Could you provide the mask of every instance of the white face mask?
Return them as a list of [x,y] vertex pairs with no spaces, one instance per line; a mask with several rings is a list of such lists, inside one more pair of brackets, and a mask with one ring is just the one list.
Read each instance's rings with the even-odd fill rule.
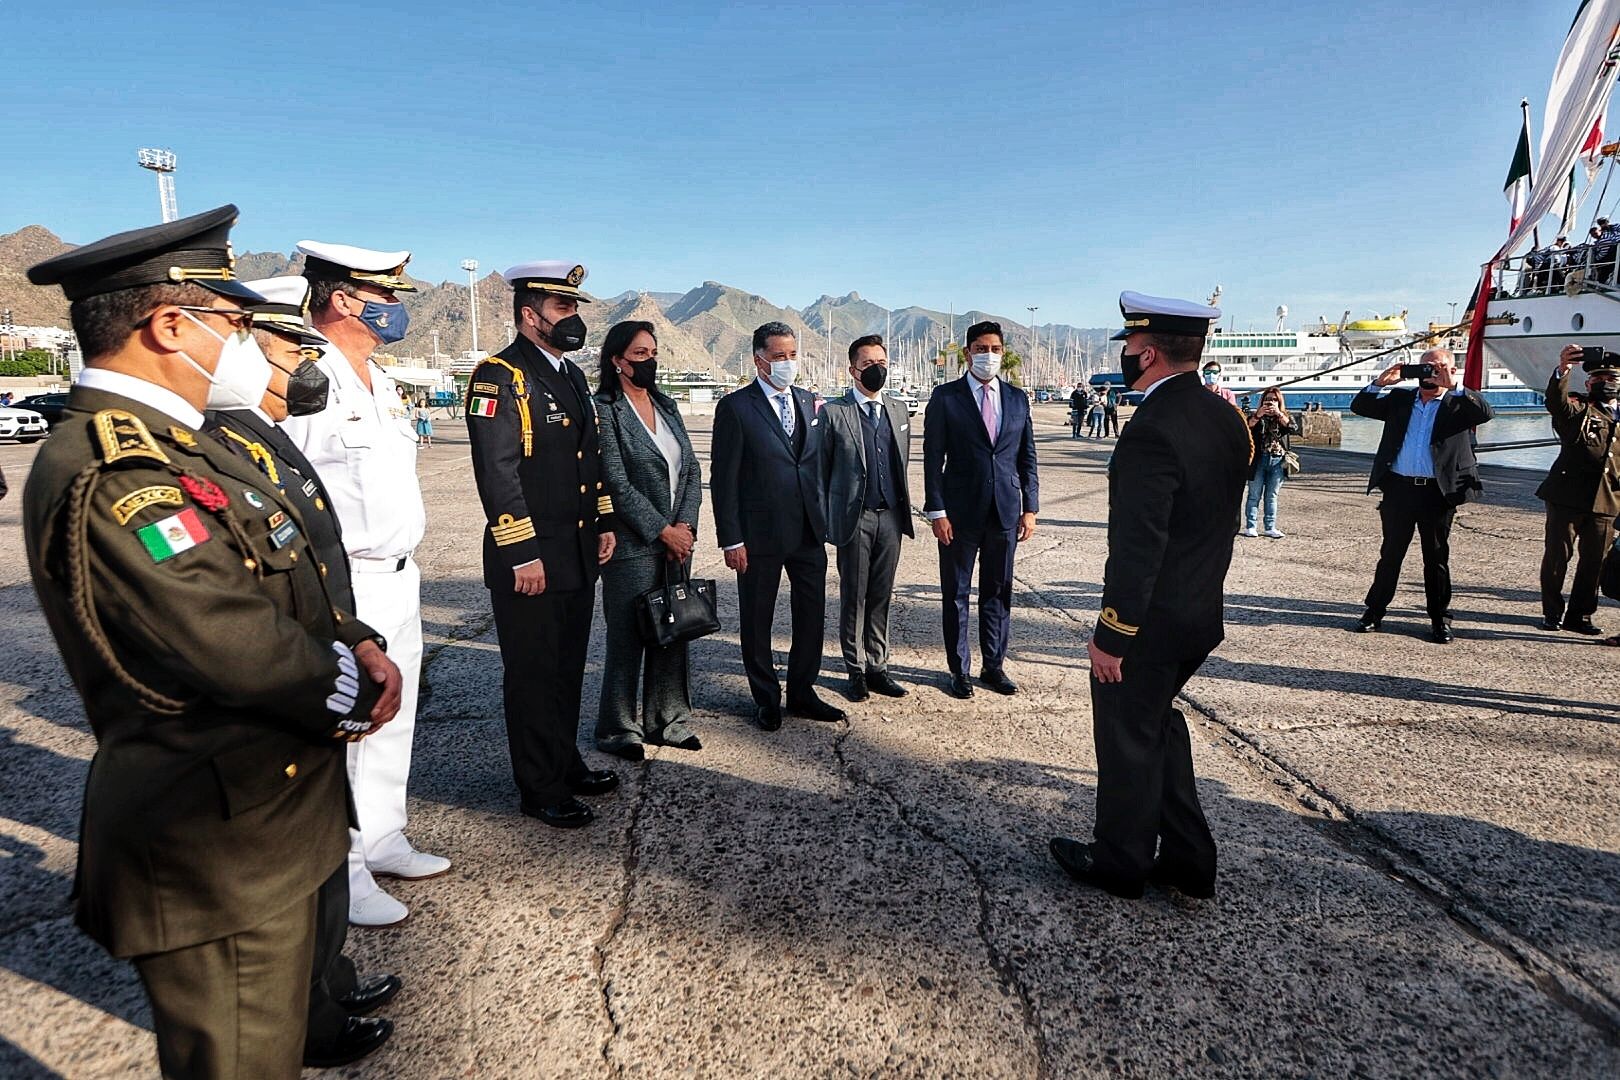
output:
[[779,389],[785,389],[793,385],[798,373],[798,360],[784,360],[774,361],[770,363],[771,372],[770,379]]
[[970,357],[971,363],[971,370],[974,376],[982,381],[987,382],[996,377],[1000,369],[1002,356],[992,352],[974,354]]
[[257,342],[250,334],[245,337],[234,333],[227,337],[222,336],[190,313],[182,311],[185,316],[221,342],[221,350],[214,371],[210,372],[183,351],[178,354],[210,382],[206,409],[246,409],[260,406],[270,383],[272,368]]

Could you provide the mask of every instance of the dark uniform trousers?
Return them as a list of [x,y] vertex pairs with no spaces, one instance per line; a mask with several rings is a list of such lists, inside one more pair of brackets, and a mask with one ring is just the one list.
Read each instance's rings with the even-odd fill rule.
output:
[[837,565],[840,576],[840,635],[846,668],[852,674],[887,671],[891,597],[900,555],[901,533],[896,510],[863,509],[852,541],[837,549]]
[[1216,868],[1216,847],[1196,794],[1188,730],[1183,712],[1173,706],[1174,698],[1206,659],[1180,660],[1133,654],[1125,660],[1123,681],[1103,684],[1093,677],[1090,684],[1094,715],[1094,741],[1098,765],[1097,812],[1093,853],[1100,867],[1122,880],[1139,881],[1146,877],[1155,859],[1156,840],[1159,857],[1199,878],[1213,878]]
[[[216,940],[167,952],[134,957],[134,963],[151,1000],[157,1034],[160,1067],[164,1077],[206,1077],[210,1080],[260,1080],[264,1078],[296,1078],[300,1073],[304,1049],[303,1033],[287,1021],[306,1012],[314,952],[317,894],[308,894],[256,928]],[[220,987],[234,987],[234,994],[219,994]]]
[[[1600,571],[1614,538],[1615,517],[1549,502],[1546,506],[1544,554],[1540,574],[1544,619],[1553,622],[1589,618],[1597,609]],[[1578,558],[1566,613],[1562,590],[1572,554]]]
[[984,670],[1001,671],[1008,649],[1016,535],[1013,530],[1002,530],[993,519],[983,530],[973,531],[955,525],[951,545],[938,544],[943,606],[943,630],[949,669],[954,676],[971,673],[971,650],[967,631],[973,567],[977,559],[979,576],[978,603],[980,652]]
[[1421,546],[1427,612],[1432,622],[1448,618],[1452,591],[1449,563],[1449,537],[1456,509],[1445,497],[1432,479],[1416,479],[1389,472],[1381,482],[1382,498],[1379,508],[1383,539],[1374,579],[1364,601],[1368,616],[1375,620],[1383,617],[1397,590],[1401,568],[1415,529]]
[[584,672],[591,629],[594,589],[550,590],[531,596],[496,587],[491,589],[491,600],[504,667],[503,680],[505,719],[514,778],[524,804],[533,807],[553,805],[570,797],[570,783],[588,771],[576,744]]

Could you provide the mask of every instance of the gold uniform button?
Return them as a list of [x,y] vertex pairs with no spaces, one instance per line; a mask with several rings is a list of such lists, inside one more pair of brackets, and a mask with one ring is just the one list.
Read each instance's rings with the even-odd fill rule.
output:
[[323,500],[320,497],[316,497],[314,501],[314,505],[317,510],[324,511],[326,507]]
[[284,772],[288,779],[296,778],[298,770],[296,763],[290,763],[285,767]]
[[323,577],[327,576],[328,569],[325,563],[318,563],[319,571]]
[[583,451],[576,451],[576,460],[583,460]]
[[257,564],[255,560],[251,558],[243,559],[243,564],[248,570],[252,570],[256,569]]
[[562,422],[564,427],[570,426],[570,418],[564,417]]
[[289,560],[295,562],[297,561],[298,557],[297,551],[290,551],[289,554]]
[[586,493],[587,489],[586,485],[582,484],[580,487],[580,493]]
[[577,528],[584,528],[584,523],[583,519],[579,519],[577,523]]
[[595,483],[596,490],[601,490],[603,487],[603,483],[599,481]]

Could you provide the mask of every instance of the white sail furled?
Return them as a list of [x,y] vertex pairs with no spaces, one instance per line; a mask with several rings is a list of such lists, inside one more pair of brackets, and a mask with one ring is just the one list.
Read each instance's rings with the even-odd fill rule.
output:
[[1535,170],[1543,182],[1532,190],[1528,207],[1496,258],[1512,254],[1529,238],[1545,216],[1563,209],[1572,170],[1605,111],[1620,68],[1613,55],[1620,28],[1620,0],[1582,0],[1556,65],[1543,114],[1540,158]]

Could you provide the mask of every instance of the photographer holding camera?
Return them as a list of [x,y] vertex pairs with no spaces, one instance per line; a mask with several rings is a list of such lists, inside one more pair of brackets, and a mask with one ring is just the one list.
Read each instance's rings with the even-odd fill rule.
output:
[[1240,535],[1252,538],[1261,535],[1256,529],[1257,515],[1264,499],[1264,536],[1279,540],[1285,535],[1277,526],[1279,490],[1285,478],[1285,461],[1290,450],[1288,439],[1299,431],[1286,407],[1279,387],[1269,387],[1262,394],[1259,407],[1246,417],[1254,447],[1244,511],[1244,527]]
[[[1544,630],[1563,629],[1594,636],[1603,633],[1591,620],[1597,606],[1600,571],[1613,539],[1615,516],[1620,507],[1620,465],[1616,459],[1617,401],[1620,397],[1620,354],[1571,344],[1564,347],[1546,389],[1546,406],[1562,446],[1558,457],[1536,493],[1546,504],[1545,547],[1540,573]],[[1574,401],[1569,391],[1570,371],[1578,360],[1587,376],[1585,401]],[[1563,587],[1570,557],[1579,553],[1567,608],[1564,602]]]
[[[1425,351],[1418,365],[1393,364],[1351,400],[1353,413],[1385,422],[1384,431],[1371,469],[1368,491],[1378,488],[1384,494],[1379,506],[1383,540],[1375,575],[1365,601],[1366,609],[1353,628],[1359,633],[1376,632],[1398,585],[1401,566],[1415,528],[1420,540],[1431,642],[1443,644],[1451,642],[1449,536],[1456,508],[1482,489],[1471,441],[1471,429],[1492,419],[1492,409],[1477,392],[1457,386],[1452,353],[1440,348]],[[1419,388],[1384,389],[1408,379],[1419,379]]]

